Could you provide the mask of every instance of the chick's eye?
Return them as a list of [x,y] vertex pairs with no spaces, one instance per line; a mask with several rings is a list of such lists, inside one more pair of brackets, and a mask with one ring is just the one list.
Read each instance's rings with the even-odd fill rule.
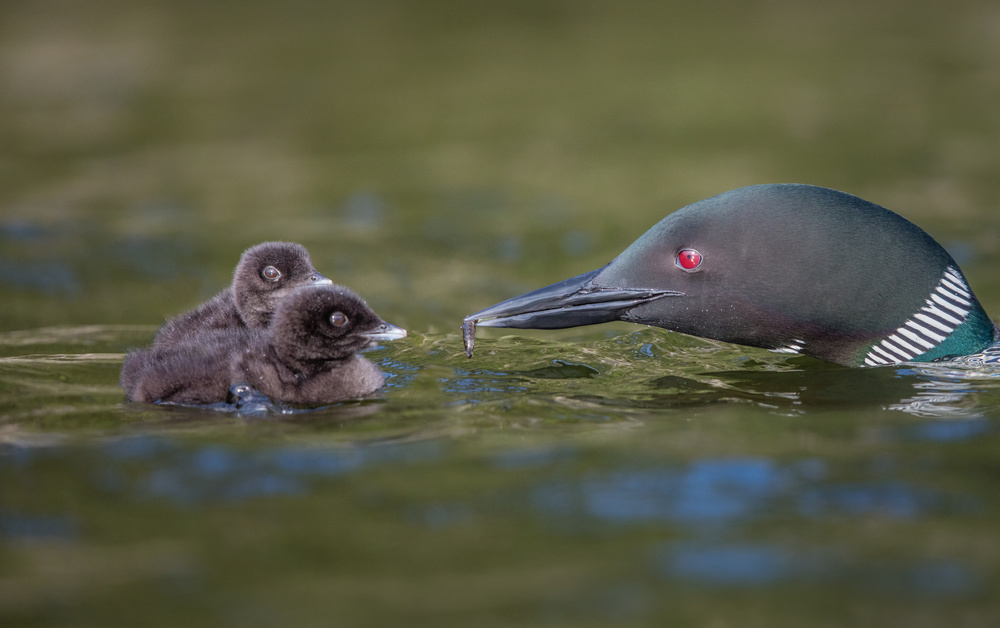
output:
[[700,252],[694,249],[683,249],[676,255],[675,263],[680,269],[691,272],[698,269],[701,265],[703,261],[703,257]]
[[338,311],[333,313],[330,317],[330,321],[333,326],[337,327],[341,327],[347,324],[349,320],[347,316],[341,312]]
[[266,279],[272,281],[277,281],[281,276],[281,272],[276,268],[272,266],[266,266],[262,272],[262,276]]

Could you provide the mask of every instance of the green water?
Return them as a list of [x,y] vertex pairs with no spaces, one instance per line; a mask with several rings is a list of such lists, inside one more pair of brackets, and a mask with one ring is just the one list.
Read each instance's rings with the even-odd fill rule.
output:
[[[1000,113],[1000,13],[991,3],[625,2],[136,2],[7,1],[0,8],[0,626],[604,626],[991,626],[1000,624],[1000,372],[948,367],[850,369],[623,324],[550,332],[481,330],[474,360],[465,359],[458,328],[464,316],[500,300],[601,266],[672,209],[740,185],[791,180],[844,189],[891,208],[928,230],[954,254],[989,314],[1000,314]],[[116,381],[125,350],[149,343],[159,323],[220,291],[244,247],[271,238],[303,242],[319,271],[360,292],[380,315],[411,333],[368,354],[388,376],[388,386],[371,398],[298,413],[247,413],[125,403]]]

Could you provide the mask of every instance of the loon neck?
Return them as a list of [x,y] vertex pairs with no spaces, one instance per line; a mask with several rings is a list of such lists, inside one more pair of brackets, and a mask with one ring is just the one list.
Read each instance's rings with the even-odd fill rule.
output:
[[957,355],[966,355],[979,352],[997,339],[997,328],[988,317],[968,286],[960,271],[954,266],[948,266],[920,309],[914,313],[898,328],[880,341],[871,345],[863,359],[863,365],[874,366],[910,362],[926,362]]

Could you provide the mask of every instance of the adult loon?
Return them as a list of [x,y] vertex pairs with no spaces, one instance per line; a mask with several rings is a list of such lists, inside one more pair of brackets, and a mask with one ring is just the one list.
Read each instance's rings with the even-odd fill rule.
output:
[[1000,339],[1000,331],[983,310],[955,260],[927,233],[895,213],[850,194],[804,184],[768,184],[740,188],[694,203],[666,216],[605,267],[501,302],[465,318],[466,351],[471,358],[475,326],[554,329],[620,320],[656,326],[696,336],[792,354],[804,354],[847,366],[874,366],[927,361],[978,354]]

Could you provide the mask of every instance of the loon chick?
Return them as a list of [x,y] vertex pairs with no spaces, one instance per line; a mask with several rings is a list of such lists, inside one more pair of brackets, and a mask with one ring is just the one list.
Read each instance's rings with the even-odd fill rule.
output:
[[313,267],[307,250],[301,244],[286,242],[264,242],[248,249],[244,252],[235,270],[232,285],[195,309],[166,322],[159,331],[153,345],[158,348],[173,346],[202,331],[245,327],[256,328],[266,327],[279,300],[292,289],[307,285],[332,285],[332,281],[318,273]]
[[233,384],[247,384],[274,400],[295,403],[328,403],[367,395],[384,385],[384,377],[377,367],[358,353],[379,341],[405,337],[406,331],[387,323],[371,310],[358,295],[346,288],[331,285],[302,288],[291,293],[279,304],[267,329],[235,328],[205,331],[185,343],[129,353],[123,366],[121,382],[130,401],[159,401],[190,404],[225,402]]
[[603,268],[504,301],[465,318],[466,351],[471,356],[475,326],[554,329],[620,320],[656,326],[696,336],[762,348],[781,353],[802,354],[848,366],[873,366],[926,361],[976,354],[1000,339],[1000,331],[983,310],[954,259],[927,233],[895,213],[850,194],[803,184],[770,184],[740,188],[697,202],[668,215]]
[[124,359],[119,383],[125,390],[128,401],[147,402],[163,401],[186,404],[204,404],[226,401],[231,379],[229,366],[236,352],[242,351],[265,332],[261,330],[232,326],[234,327],[209,329],[171,344],[130,351]]
[[237,355],[232,365],[233,382],[245,382],[270,398],[293,403],[325,403],[362,396],[375,391],[384,384],[384,377],[375,365],[361,356],[361,351],[372,346],[379,340],[391,340],[406,337],[406,331],[384,321],[354,292],[338,286],[303,289],[287,297],[279,306],[265,342],[255,342]]

